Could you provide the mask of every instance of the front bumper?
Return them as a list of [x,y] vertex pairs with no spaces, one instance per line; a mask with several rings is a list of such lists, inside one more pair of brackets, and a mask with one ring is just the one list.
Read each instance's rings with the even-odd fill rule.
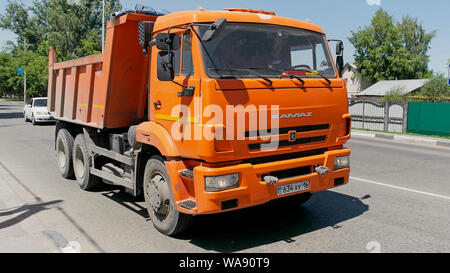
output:
[[[215,168],[202,166],[198,166],[194,168],[195,196],[196,207],[184,212],[194,214],[208,214],[248,207],[265,203],[271,200],[305,192],[316,192],[328,189],[340,185],[348,183],[350,168],[334,170],[334,161],[335,157],[350,155],[350,149],[329,150],[323,154],[293,159],[257,164],[253,164],[247,163],[224,167]],[[232,173],[239,173],[239,187],[219,192],[205,192],[205,177],[223,175]],[[311,166],[311,173],[299,176],[293,176],[280,179],[277,184],[268,184],[262,180],[262,176],[271,172],[288,170],[306,166]],[[276,190],[278,186],[309,180],[310,182],[310,189],[306,191],[298,192],[281,196],[277,196]],[[320,175],[313,171],[316,165],[327,166],[330,171],[324,175]],[[232,204],[231,209],[228,204]]]
[[56,121],[53,116],[49,115],[35,115],[34,118],[36,122],[54,122]]

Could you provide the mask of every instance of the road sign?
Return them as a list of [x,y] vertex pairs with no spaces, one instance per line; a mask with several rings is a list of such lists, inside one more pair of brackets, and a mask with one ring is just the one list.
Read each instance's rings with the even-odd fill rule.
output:
[[24,69],[19,65],[17,69],[17,74],[19,75],[23,75],[24,73]]
[[450,63],[448,66],[448,84],[450,87]]

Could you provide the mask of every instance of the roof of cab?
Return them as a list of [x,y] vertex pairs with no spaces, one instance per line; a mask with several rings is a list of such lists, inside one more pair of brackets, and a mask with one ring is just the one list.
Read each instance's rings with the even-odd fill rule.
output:
[[311,23],[283,17],[259,13],[255,13],[238,11],[219,11],[197,10],[195,11],[185,11],[172,13],[158,17],[155,24],[154,31],[157,32],[168,28],[172,26],[176,26],[185,25],[191,23],[213,22],[220,18],[226,18],[228,22],[238,22],[257,23],[279,25],[300,28],[323,33],[322,29],[318,26]]

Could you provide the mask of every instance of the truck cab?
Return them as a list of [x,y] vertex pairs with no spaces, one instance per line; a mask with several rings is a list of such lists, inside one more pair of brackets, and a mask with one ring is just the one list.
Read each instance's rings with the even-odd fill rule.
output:
[[[101,178],[108,183],[122,185],[135,195],[144,194],[150,217],[158,230],[169,235],[177,234],[186,228],[194,215],[217,213],[263,204],[276,199],[306,202],[312,193],[348,183],[350,150],[343,146],[350,137],[351,117],[348,113],[347,94],[344,80],[339,76],[342,65],[342,42],[336,48],[337,61],[333,60],[327,38],[320,27],[311,23],[280,17],[271,12],[242,9],[230,9],[223,11],[207,11],[203,10],[178,12],[165,15],[129,13],[113,20],[108,26],[105,55],[63,65],[54,63],[55,54],[50,52],[49,71],[69,69],[74,73],[73,83],[80,81],[79,66],[101,63],[97,68],[90,67],[89,85],[81,82],[69,87],[76,91],[61,112],[62,101],[57,87],[62,78],[49,77],[50,108],[60,122],[55,135],[55,145],[61,164],[66,163],[66,169],[59,167],[63,175],[72,174],[67,168],[71,168],[82,188],[88,189],[97,184],[89,181]],[[65,138],[82,138],[71,147]],[[97,96],[103,100],[95,110],[93,99]],[[72,150],[71,160],[62,150]],[[87,111],[85,116],[77,115],[77,111]],[[92,91],[81,90],[78,86],[85,86]],[[66,73],[57,72],[59,76],[66,77]],[[86,97],[88,101],[84,103],[79,100]]]

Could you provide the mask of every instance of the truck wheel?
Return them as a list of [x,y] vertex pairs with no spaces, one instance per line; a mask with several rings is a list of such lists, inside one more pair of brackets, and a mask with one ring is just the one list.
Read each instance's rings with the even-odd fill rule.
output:
[[75,176],[78,183],[81,189],[85,190],[89,190],[97,186],[100,182],[100,178],[95,176],[90,173],[90,161],[84,136],[83,134],[78,134],[76,137],[74,142],[72,155],[73,159],[73,167]]
[[57,164],[59,169],[61,173],[64,178],[73,178],[74,176],[72,156],[72,152],[73,148],[74,140],[71,134],[65,129],[60,129],[57,136],[56,143],[56,154]]
[[25,122],[28,122],[29,120],[26,115],[24,111],[24,116]]
[[155,228],[163,234],[171,236],[178,234],[187,229],[192,222],[193,216],[181,213],[175,209],[174,200],[167,171],[164,164],[164,159],[160,156],[153,156],[147,161],[145,169],[143,183],[145,201],[150,218]]
[[33,125],[36,125],[37,123],[35,120],[34,116],[32,114],[32,116],[31,120]]

